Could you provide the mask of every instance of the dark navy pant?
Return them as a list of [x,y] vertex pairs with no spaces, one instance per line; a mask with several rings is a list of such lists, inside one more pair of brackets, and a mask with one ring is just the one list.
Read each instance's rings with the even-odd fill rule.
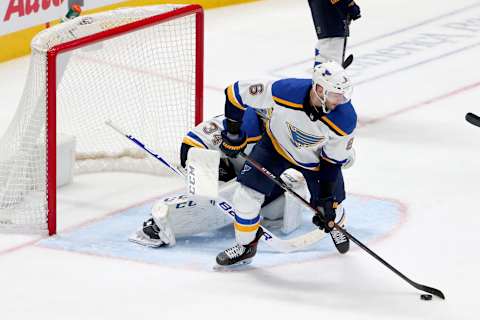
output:
[[[276,152],[268,135],[263,135],[262,139],[257,143],[250,154],[250,157],[255,160],[278,178],[286,169],[293,168],[299,171],[304,175],[310,191],[316,190],[319,194],[322,186],[322,176],[321,171],[313,171],[301,168],[289,162]],[[264,205],[272,201],[282,194],[284,190],[278,186],[271,180],[246,161],[237,179],[240,183],[253,189],[267,196]],[[336,184],[336,189],[334,195],[334,200],[340,203],[345,199],[345,193],[343,176],[340,169]],[[316,196],[314,193],[312,197]]]
[[345,27],[345,15],[336,6],[331,4],[330,0],[308,0],[318,40],[319,39],[335,37],[344,37],[348,32]]

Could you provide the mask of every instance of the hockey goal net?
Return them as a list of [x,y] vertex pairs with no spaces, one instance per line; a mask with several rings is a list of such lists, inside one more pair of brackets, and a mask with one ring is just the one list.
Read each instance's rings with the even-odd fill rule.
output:
[[202,120],[203,70],[203,11],[199,5],[161,5],[148,7],[126,8],[77,18],[43,31],[33,39],[30,67],[23,95],[13,120],[0,141],[0,231],[56,233],[56,200],[57,174],[61,167],[58,144],[64,134],[74,139],[72,170],[76,173],[122,170],[156,174],[165,173],[158,163],[104,124],[109,119],[123,127],[174,163],[179,161],[179,150],[182,138],[186,131]]

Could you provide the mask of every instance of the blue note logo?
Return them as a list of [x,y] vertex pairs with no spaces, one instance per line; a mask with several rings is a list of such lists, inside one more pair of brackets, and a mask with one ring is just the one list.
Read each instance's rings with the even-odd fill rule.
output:
[[324,139],[325,141],[325,137],[309,134],[299,129],[291,124],[287,122],[287,126],[289,130],[291,142],[298,148],[311,148],[315,147],[320,144]]
[[240,174],[244,174],[251,170],[251,168],[246,162],[243,167],[243,169],[242,169]]

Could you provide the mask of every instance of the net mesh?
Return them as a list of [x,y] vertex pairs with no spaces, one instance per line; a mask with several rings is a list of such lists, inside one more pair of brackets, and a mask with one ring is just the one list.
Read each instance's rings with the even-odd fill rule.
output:
[[[46,172],[48,167],[46,126],[47,104],[47,85],[56,95],[57,134],[74,135],[76,143],[75,173],[116,170],[160,174],[164,174],[165,170],[161,165],[105,124],[109,119],[174,163],[179,163],[179,150],[182,138],[186,131],[195,125],[195,77],[196,69],[195,50],[196,43],[195,14],[189,15],[130,31],[123,34],[87,44],[79,48],[59,54],[57,58],[57,85],[47,83],[47,52],[54,46],[182,7],[177,5],[163,5],[150,7],[120,9],[111,12],[82,17],[40,32],[32,42],[32,53],[28,77],[21,101],[13,120],[0,142],[0,230],[26,231],[31,232],[46,230],[47,211]],[[48,150],[49,158],[56,153]]]

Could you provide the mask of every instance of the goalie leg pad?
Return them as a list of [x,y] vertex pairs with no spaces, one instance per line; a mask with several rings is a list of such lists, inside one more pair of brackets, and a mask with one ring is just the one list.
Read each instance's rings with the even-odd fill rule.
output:
[[[269,225],[279,225],[275,222],[277,221],[282,224],[281,226],[281,230],[284,234],[288,234],[294,231],[301,225],[304,215],[310,216],[310,210],[307,208],[294,197],[287,192],[286,192],[262,208],[261,213],[262,217],[269,220]],[[307,198],[308,190],[305,179],[302,173],[297,170],[291,168],[284,171],[280,177],[290,189],[298,194],[303,198]]]
[[175,235],[172,229],[171,224],[169,220],[169,206],[163,202],[157,201],[152,208],[152,217],[154,222],[158,229],[158,235],[159,239],[165,243],[165,244],[170,246],[174,246],[176,242]]
[[[292,232],[298,228],[302,222],[302,218],[304,214],[308,213],[309,210],[293,196],[288,193],[285,193],[285,201],[283,221],[283,225],[281,230],[284,234],[288,234]],[[295,192],[300,196],[305,199],[307,196],[308,190],[307,186],[306,181],[302,173],[294,169],[288,169],[281,175],[281,179]]]
[[172,232],[176,238],[216,230],[232,222],[231,218],[223,213],[215,204],[215,200],[203,197],[180,195],[181,196],[167,198],[163,199],[158,202],[158,208],[162,207],[162,203],[166,206],[165,219],[162,214],[162,210],[155,211],[155,205],[152,211],[152,216],[154,211],[158,216],[156,221],[160,228],[163,226],[171,228]]

